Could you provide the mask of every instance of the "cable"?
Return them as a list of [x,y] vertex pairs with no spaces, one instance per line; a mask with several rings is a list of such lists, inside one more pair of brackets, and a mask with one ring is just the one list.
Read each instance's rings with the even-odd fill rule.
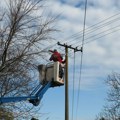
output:
[[[97,28],[97,30],[106,26],[107,25],[113,24],[112,23],[120,20],[120,18],[119,20],[120,16],[117,15],[119,15],[120,13],[118,13],[104,20],[100,21],[100,22],[93,25],[85,29],[87,31],[85,32],[89,34],[95,31]],[[66,40],[66,42],[70,42],[68,43],[73,42],[73,40],[77,37],[82,36],[82,31],[81,31],[78,33],[74,34],[67,38],[65,39],[72,39],[70,40]],[[117,16],[119,16],[118,17],[114,19],[110,20],[112,18]],[[110,21],[107,21],[108,20]],[[108,22],[105,22],[106,21]],[[92,29],[92,30],[91,31],[91,29]]]
[[[99,29],[105,27],[104,25],[108,25],[110,24],[117,21],[116,20],[120,20],[118,15],[119,15],[120,13],[118,13],[104,20],[103,20],[96,24],[95,24],[87,28],[87,29],[85,29],[86,30],[87,35],[93,33],[96,29]],[[70,43],[70,42],[74,42],[75,39],[79,39],[79,38],[82,38],[82,36],[79,35],[83,35],[80,33],[79,34],[77,33],[75,35],[72,35],[72,36],[75,36],[74,38],[71,38],[72,39],[72,41],[66,40],[66,42],[68,41]],[[76,45],[78,42],[77,41],[76,42],[70,45]],[[117,18],[113,19],[112,20],[109,20],[110,19],[117,16],[118,16]],[[100,34],[99,32],[97,35],[94,36],[90,36],[90,38],[94,37]],[[63,51],[63,49],[62,48],[59,48],[60,50]],[[107,20],[109,20],[108,22]],[[107,21],[106,23],[105,21]],[[95,28],[94,30],[93,28]],[[103,33],[102,31],[101,33]],[[89,37],[87,39],[89,39]],[[113,29],[113,28],[110,28]],[[56,43],[57,44],[57,42]],[[105,23],[104,22],[105,22]],[[102,24],[101,23],[102,23]],[[98,25],[99,25],[99,26]],[[109,30],[110,30],[110,29]],[[76,35],[76,36],[75,36]],[[65,41],[64,41],[65,42]]]
[[[92,28],[87,30],[86,28],[86,33],[89,34],[104,27],[107,25],[109,25],[115,22],[120,20],[120,15],[119,17],[107,22],[102,24],[101,26],[101,24],[97,26],[97,25],[93,27],[90,27]],[[80,34],[82,36],[82,32],[81,34],[80,33],[73,38],[77,38],[80,37]]]
[[[85,40],[84,45],[88,44],[88,43],[91,43],[91,42],[95,41],[105,36],[112,34],[113,33],[120,31],[120,29],[114,30],[113,28],[112,31],[109,32],[107,31],[109,33],[106,33],[107,34],[101,35],[101,34],[96,34],[96,35],[92,36],[89,37],[89,38],[87,38],[88,40]],[[69,51],[69,57],[72,57],[73,58],[71,55],[73,54],[71,53],[72,52],[72,50]],[[82,44],[78,44],[78,42],[76,43],[77,44],[77,46],[82,46]],[[89,39],[92,39],[92,40],[89,40]],[[100,35],[98,36],[98,35]],[[113,30],[114,30],[114,31]],[[100,36],[101,35],[101,36]],[[82,41],[81,41],[82,42]]]
[[[112,29],[112,31],[109,32],[108,31],[103,31],[103,33],[106,33],[106,34],[102,35],[102,36],[97,36],[102,34],[97,34],[93,36],[90,36],[89,38],[86,38],[86,41],[84,42],[84,45],[89,43],[95,41],[105,36],[112,34],[113,33],[120,31],[120,29]],[[117,26],[116,28],[120,26]],[[92,39],[92,40],[89,40],[89,39]],[[80,46],[83,44],[80,44]],[[102,33],[102,32],[101,32]],[[107,33],[106,33],[107,32]],[[88,40],[87,39],[88,39]],[[77,44],[77,43],[76,43]]]
[[[111,34],[119,31],[120,29],[113,29],[115,28],[119,28],[120,25],[119,25],[117,26],[116,26],[107,30],[101,32],[95,35],[89,37],[85,39],[84,45],[97,40],[103,37]],[[82,46],[82,43],[80,44],[79,45],[77,41],[74,45],[78,45],[76,46],[79,48],[78,46]],[[103,35],[100,34],[103,33],[107,33]],[[72,53],[70,53],[69,55],[70,57]],[[88,40],[91,39],[93,40]],[[112,28],[112,32],[111,30]],[[110,31],[110,32],[109,33],[109,31]],[[101,36],[100,37],[100,35],[101,35]],[[82,41],[81,40],[81,42],[82,42]],[[70,50],[70,52],[71,52],[71,51]]]
[[117,30],[110,32],[102,36],[100,36],[97,38],[96,39],[85,42],[84,45],[94,41],[97,39],[99,39],[107,35],[111,35],[109,34],[120,31],[120,29],[117,29]]
[[[79,104],[79,100],[80,88],[81,79],[82,67],[83,57],[83,53],[82,51],[81,56],[80,69],[80,73],[78,86],[78,90],[77,103],[76,116],[76,120],[77,120],[78,108]],[[87,5],[87,0],[85,2],[85,9],[84,20],[83,31],[83,35],[82,46],[82,50],[83,48],[84,43],[85,29],[86,19]]]
[[[102,26],[98,24],[100,24],[103,23],[104,23],[102,25],[106,25],[105,24],[109,25],[109,23],[111,23],[115,21],[116,20],[120,20],[119,17],[114,19],[110,21],[109,21],[105,23],[103,22],[105,22],[106,21],[110,19],[119,15],[120,15],[120,12],[116,14],[112,16],[111,16],[108,18],[97,23],[85,29],[87,33],[89,31],[91,31],[89,29],[95,28],[97,25],[97,28],[98,28],[97,24],[98,25],[101,27]],[[79,32],[74,34],[66,38],[66,39],[70,39],[75,37],[83,33],[82,32],[82,31]],[[70,42],[69,40],[68,42]],[[81,33],[80,34],[80,32],[81,32]]]
[[[112,29],[114,29],[117,28],[119,25],[116,26],[115,27],[110,28],[101,32],[100,32],[97,34],[98,36],[100,34],[108,31]],[[85,37],[87,37],[86,39],[89,39],[89,36],[88,35],[94,32],[94,31],[90,32],[88,34],[87,33]],[[79,36],[75,38],[72,40],[79,39],[79,38],[82,38],[82,36]],[[76,42],[73,41],[74,43],[70,45],[74,45],[78,43],[78,41]],[[95,34],[94,36],[96,36]],[[100,29],[99,29],[100,30]],[[96,31],[95,31],[96,32]],[[87,36],[88,36],[88,37]],[[91,37],[91,36],[90,36]]]
[[[86,42],[84,43],[86,44],[96,40],[89,40],[90,39],[94,38],[94,39],[98,39],[104,37],[104,36],[108,35],[114,32],[110,32],[110,33],[104,35],[99,37],[99,35],[101,35],[101,33],[103,33],[103,32],[100,32],[99,33],[94,35],[94,36],[90,36],[88,37],[88,34],[90,34],[93,33],[97,29],[97,30],[99,29],[100,30],[101,28],[107,27],[105,25],[113,24],[112,23],[117,21],[120,20],[118,15],[120,15],[120,12],[85,29],[86,32],[85,33],[88,33],[84,36],[87,37],[87,40],[89,40],[89,41],[86,41],[86,39],[85,40]],[[74,45],[75,46],[77,44],[77,46],[82,44],[78,44],[78,41],[75,42],[74,40],[80,39],[79,38],[82,38],[81,33],[78,33],[71,35],[71,37],[73,36],[73,38],[70,38],[69,36],[68,38],[72,39],[72,41],[71,40],[67,40],[63,42],[69,42],[70,45],[70,42],[73,42],[72,45]],[[60,51],[63,51],[63,49],[61,47],[58,48]],[[106,30],[106,32],[107,32],[112,29],[113,30],[113,28],[110,28],[110,29]],[[71,50],[70,50],[70,53],[69,56],[73,57],[71,55]],[[113,17],[115,17],[114,19]],[[117,31],[117,30],[114,30]],[[116,18],[116,17],[118,17]],[[108,21],[108,20],[110,20]],[[77,35],[75,36],[75,35]],[[81,41],[82,42],[82,40]],[[56,43],[57,44],[57,42]],[[114,27],[115,28],[115,27]],[[80,31],[81,32],[81,31]],[[105,32],[105,31],[104,31]],[[98,36],[98,37],[97,36]],[[96,37],[97,37],[97,38]],[[67,38],[66,38],[67,39]],[[60,40],[61,41],[61,40]],[[63,40],[62,40],[63,41]]]
[[71,116],[72,120],[73,120],[73,117],[74,113],[73,115],[74,109],[74,93],[75,81],[75,50],[74,52],[74,58],[73,71],[73,87],[72,100],[72,118]]

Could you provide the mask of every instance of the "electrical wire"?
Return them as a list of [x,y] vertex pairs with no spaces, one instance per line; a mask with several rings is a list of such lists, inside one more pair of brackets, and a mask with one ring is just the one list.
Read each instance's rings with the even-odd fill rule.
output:
[[[109,25],[115,22],[120,20],[120,16],[117,15],[120,15],[120,13],[118,13],[110,17],[95,24],[85,29],[87,35],[93,33],[95,31],[101,29],[99,28],[103,28],[107,25]],[[70,39],[72,40],[67,40],[65,41],[70,43],[74,41],[73,40],[78,38],[81,37],[82,37],[82,31],[78,32],[80,33],[76,33],[72,35],[65,39]],[[113,18],[116,17],[118,18]]]
[[[100,30],[102,28],[106,27],[106,25],[109,25],[120,20],[119,18],[120,18],[119,14],[120,16],[120,12],[116,14],[112,16],[111,15],[108,19],[107,17],[106,19],[99,22],[85,29],[86,33],[85,31],[87,39],[94,37],[104,32],[97,33],[99,34],[96,35],[95,33],[95,36],[92,36],[88,37],[87,36],[95,31],[96,32],[95,30],[98,29],[96,30]],[[65,40],[67,41],[63,40],[61,41],[60,39],[61,43],[63,41],[65,43],[69,42],[69,44],[72,43],[71,45],[74,45],[75,47],[76,44],[79,45],[77,40],[75,43],[74,39],[75,40],[82,38],[82,32],[80,31],[81,32],[72,35],[65,39],[71,38],[70,39],[72,40]],[[62,51],[64,50],[60,47],[57,49],[60,49]],[[111,28],[108,30],[112,29],[114,28]],[[54,43],[57,44],[57,43],[58,42]],[[104,34],[103,36],[105,36]],[[116,17],[118,18],[115,18]],[[70,51],[71,53],[71,50]]]
[[[111,32],[111,28],[112,30],[114,29],[118,27],[118,26],[110,28],[110,29],[106,30],[90,36],[89,35],[96,32],[96,31],[101,29],[105,27],[107,26],[105,25],[109,25],[115,23],[120,20],[119,17],[120,19],[120,12],[110,17],[95,24],[85,29],[86,33],[85,31],[85,38],[86,36],[85,41],[87,41],[83,44],[87,44],[93,41],[96,41],[94,40],[89,40],[91,39],[95,39],[97,40],[103,37],[111,34],[115,32],[116,31],[116,32],[120,30],[114,30],[113,32]],[[81,44],[79,44],[78,44],[80,41],[76,40],[81,38],[82,39],[82,34],[81,31],[78,33],[74,34],[67,38],[69,38],[72,40],[65,40],[67,41],[63,40],[65,41],[61,40],[65,43],[65,42],[67,43],[68,41],[70,45],[74,46],[78,45],[76,46],[81,46]],[[69,53],[69,57],[72,57],[73,58],[71,54],[72,50],[70,50]],[[63,52],[63,50],[60,46],[58,49],[62,52]],[[110,33],[105,34],[103,33],[108,32]],[[54,43],[57,44],[57,43],[58,42]],[[82,40],[81,41],[81,43],[82,43]],[[102,35],[103,34],[105,35]],[[74,41],[75,40],[77,41]],[[70,44],[71,43],[73,44]]]
[[120,31],[120,29],[116,29],[118,30],[113,31],[103,35],[104,36],[99,36],[99,37],[92,40],[91,40],[84,42],[84,45],[97,40],[105,36],[112,34],[112,33]]
[[73,115],[74,111],[74,94],[75,82],[75,49],[74,52],[74,58],[73,71],[73,86],[72,99],[72,118],[71,116],[72,120],[73,120],[74,114]]
[[[112,16],[109,17],[110,17],[104,20],[101,21],[85,29],[86,33],[91,30],[91,29],[96,28],[96,29],[103,28],[105,25],[108,25],[110,24],[117,21],[117,20],[120,20],[119,18],[120,18],[120,16],[117,15],[120,15],[120,12]],[[82,31],[79,32],[72,35],[68,37],[66,39],[72,39],[80,35],[82,35]],[[114,20],[113,17],[115,17],[118,16],[118,18],[115,18]],[[71,41],[68,40],[68,42],[70,43],[72,40]],[[105,21],[108,21],[108,22],[104,23]],[[110,19],[113,19],[113,20],[110,20]],[[98,25],[100,25],[98,26]],[[109,21],[108,20],[109,20]],[[104,25],[104,26],[103,26]]]
[[[120,25],[116,25],[116,26],[110,28],[101,32],[99,32],[101,30],[99,29],[98,28],[99,31],[98,32],[100,33],[95,34],[96,31],[97,32],[96,28],[94,31],[87,33],[86,33],[85,37],[88,37],[84,39],[87,40],[85,39],[89,39],[89,37],[93,36],[93,38],[95,36],[103,33],[114,29],[118,27]],[[74,41],[75,40],[82,38],[82,36],[77,36],[79,37],[73,38],[72,42],[73,41],[73,43],[70,45],[74,45],[78,43],[78,41]],[[95,35],[94,36],[92,34],[91,36],[89,35],[94,33]],[[81,39],[81,41],[82,41],[82,40]]]
[[[111,29],[101,32],[102,33],[104,33],[104,35],[103,35],[99,33],[95,35],[89,37],[85,39],[84,45],[88,44],[89,43],[93,42],[100,39],[101,38],[112,34],[116,32],[120,31],[120,29],[115,29],[113,29],[118,27],[119,28],[119,27],[120,26],[115,26],[117,27],[112,28],[112,32]],[[74,46],[77,45],[77,46],[79,49],[81,45],[82,47],[82,40],[80,45],[79,43],[78,45],[78,42],[75,44],[73,44]],[[71,58],[73,58],[72,51],[71,49],[69,52],[69,55],[67,55]],[[62,53],[64,50],[60,48],[59,49]],[[79,40],[79,42],[80,42],[80,41]],[[56,44],[57,44],[57,43],[56,42]]]
[[[112,33],[111,30],[113,31],[116,27],[117,28],[119,28],[120,26],[120,25],[116,25],[118,26],[115,26],[109,29],[103,31],[97,34],[92,35],[87,37],[86,39],[85,37],[85,41],[86,41],[92,38],[92,39],[97,36],[102,35],[100,34],[104,34],[103,37],[104,36],[106,35],[104,33],[111,31],[109,32]],[[72,45],[76,45],[80,46],[78,45],[79,41],[74,44],[70,44]],[[113,32],[113,33],[114,33],[115,32]],[[81,40],[81,42],[82,42],[82,41]],[[119,30],[119,29],[118,29],[118,30]]]
[[[90,29],[86,32],[85,26],[86,16],[86,9],[85,11],[84,24],[83,33],[83,37],[82,35],[83,39],[81,42],[83,43],[81,45],[83,49],[83,45],[84,45],[93,41],[95,40],[85,41],[86,40],[97,36],[98,35],[102,35],[100,34],[106,32],[104,31],[103,31],[93,36],[87,37],[85,40],[85,32],[87,33],[88,31],[88,34],[87,35],[92,33],[93,32],[97,29],[99,29],[105,27],[104,25],[107,25],[112,23],[116,21],[114,20],[119,20],[117,17],[116,19],[106,22],[108,23],[101,24],[104,26],[97,26],[93,25],[95,29],[94,29],[91,31]],[[79,104],[78,106],[79,103],[80,85],[81,80],[82,66],[83,52],[81,55],[80,71],[79,84],[78,83],[79,87],[78,85],[79,91],[78,89],[79,93],[78,91],[77,102],[77,107],[76,118],[77,116],[78,108]],[[74,66],[73,75],[73,93],[72,97],[73,95],[72,100],[72,120],[73,120],[73,116],[74,106],[74,85],[75,71],[75,66]],[[105,36],[115,32],[119,30],[120,30],[120,29],[113,31],[98,37],[99,38],[95,38],[98,39]],[[75,36],[71,38],[73,39],[79,39],[81,34],[80,33]],[[74,65],[75,65],[75,55],[74,57]],[[108,30],[106,30],[107,33],[110,29],[114,30],[111,28]],[[76,44],[71,44],[74,45],[75,45],[79,42],[74,43]],[[115,28],[116,27],[117,29],[118,26],[113,27]],[[100,23],[102,23],[101,21]],[[87,5],[86,6],[87,8]]]
[[[101,24],[99,24],[90,28],[89,26],[90,29],[86,29],[86,31],[87,35],[94,32],[95,31],[105,27],[108,25],[113,24],[115,22],[120,21],[120,15],[119,17],[105,23]],[[77,38],[81,36],[82,36],[82,32],[77,35],[72,38]]]
[[[98,34],[91,36],[88,38],[87,37],[84,43],[84,45],[97,40],[101,38],[114,33],[120,31],[120,29],[111,29],[113,30],[109,32],[110,31],[105,31],[105,34],[104,35]],[[119,28],[119,26],[115,27],[117,28],[118,27]],[[81,43],[80,46],[82,45]],[[103,31],[103,33],[104,33],[104,32]],[[101,35],[101,36],[100,37],[100,35]],[[87,39],[88,39],[88,40],[87,41]],[[91,39],[93,40],[90,40]],[[77,43],[76,42],[76,44],[77,44]]]
[[[114,33],[120,31],[120,29],[118,29],[113,31],[113,30],[108,33],[104,34],[105,35],[99,36],[97,38],[91,37],[92,40],[89,40],[89,39],[88,40],[85,40],[84,45],[88,44],[89,43],[93,42],[101,38],[110,35]],[[69,57],[73,58],[73,56],[72,56],[72,50],[69,51]],[[82,46],[82,43],[81,44],[76,44],[80,46]],[[82,42],[82,41],[81,41]],[[78,47],[79,48],[79,47]]]
[[84,44],[85,30],[86,19],[87,5],[87,0],[85,2],[85,8],[84,21],[83,30],[83,34],[82,47],[81,59],[80,64],[80,74],[79,78],[78,89],[77,102],[76,115],[76,120],[77,120],[78,109],[79,103],[79,101],[80,90],[81,78],[82,69],[83,55],[83,48]]

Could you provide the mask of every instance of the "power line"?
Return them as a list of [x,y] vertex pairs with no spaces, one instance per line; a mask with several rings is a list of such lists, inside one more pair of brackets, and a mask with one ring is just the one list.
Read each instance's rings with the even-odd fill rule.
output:
[[[77,118],[78,111],[79,101],[80,88],[81,80],[82,67],[83,57],[83,51],[81,54],[80,68],[80,73],[78,86],[78,90],[77,103],[76,114],[76,118]],[[85,29],[86,19],[87,5],[87,0],[85,2],[85,9],[84,20],[83,31],[83,35],[82,46],[82,50],[84,45]],[[76,119],[76,120],[77,120],[78,119]]]
[[[85,33],[86,35],[84,36],[88,38],[85,38],[85,42],[86,40],[85,44],[89,43],[93,41],[96,41],[94,40],[90,40],[88,39],[92,39],[92,38],[97,40],[98,39],[99,39],[107,35],[109,35],[115,32],[116,31],[116,32],[119,30],[116,30],[114,32],[109,31],[111,32],[106,34],[105,33],[102,37],[102,35],[100,35],[106,31],[107,32],[112,29],[113,31],[113,28],[110,28],[110,29],[100,32],[97,34],[89,36],[88,35],[92,33],[97,29],[100,30],[100,28],[102,28],[107,27],[103,25],[109,25],[116,22],[116,20],[119,21],[120,19],[119,18],[120,12],[110,17],[95,24],[85,29],[86,32]],[[75,39],[76,40],[82,38],[82,33],[78,33],[71,35],[71,38],[73,35],[74,37],[70,39],[72,39],[72,41],[68,40],[64,41],[65,43],[69,42],[69,45],[71,41],[72,42],[74,43],[70,44],[74,46],[76,45],[81,46],[81,44],[78,44],[79,41],[74,42]],[[63,52],[63,50],[60,46],[58,49],[62,52]],[[57,42],[51,47],[49,48],[52,48],[56,43],[57,45]],[[118,17],[114,19],[113,20],[114,17]],[[69,58],[71,56],[69,53]],[[61,39],[60,41],[62,42]],[[118,27],[117,25],[116,27]],[[115,26],[114,28],[115,30]],[[81,41],[82,43],[82,40]],[[71,50],[70,51],[71,53]]]
[[[109,33],[106,33],[106,34],[102,35],[100,33],[93,36],[91,36],[89,38],[85,39],[84,45],[88,44],[88,43],[90,43],[108,35],[115,33],[116,32],[120,31],[120,29],[114,30],[113,28],[112,31],[109,32]],[[72,50],[69,51],[69,55],[68,55],[69,57],[73,58],[71,51],[72,52]],[[78,44],[78,42],[75,44],[74,45],[77,45],[78,49],[80,46],[82,46],[82,43],[81,44]],[[63,52],[63,49],[60,50]],[[120,26],[117,26],[116,28]],[[105,32],[108,32],[109,30]],[[91,41],[90,39],[92,39]],[[103,33],[104,33],[105,31]],[[113,30],[114,30],[114,31]],[[98,35],[99,35],[99,36]],[[101,36],[100,36],[101,35]],[[82,41],[81,42],[82,42]]]
[[72,100],[72,118],[71,116],[72,120],[73,120],[73,117],[74,113],[73,115],[74,109],[74,93],[75,81],[75,50],[74,52],[74,58],[73,71],[73,87]]
[[85,42],[84,45],[94,41],[97,39],[99,39],[107,35],[111,35],[109,34],[120,31],[120,29],[117,29],[117,30],[110,32],[102,36],[100,36],[97,38],[96,39]]
[[[101,27],[101,23],[104,23],[103,25],[106,25],[106,24],[108,25],[111,24],[112,22],[115,22],[115,20],[120,20],[119,17],[105,23],[104,22],[111,19],[112,18],[117,16],[120,15],[120,12],[108,18],[107,18],[105,20],[103,20],[85,29],[86,32],[90,31],[90,29],[92,29],[92,28],[96,28],[96,26],[97,26],[97,28],[99,27],[97,25],[99,25]],[[70,39],[73,38],[81,34],[82,34],[82,31],[79,32],[74,34],[65,39]],[[69,40],[68,42],[70,42]],[[100,25],[99,24],[100,24]]]
[[[91,33],[95,31],[96,29],[99,30],[101,28],[103,28],[107,25],[109,25],[115,22],[120,20],[120,15],[119,17],[120,13],[120,12],[110,17],[95,24],[85,29],[86,33],[90,34]],[[76,37],[82,36],[82,31],[78,32],[80,33],[76,33],[72,35],[65,39],[70,39],[72,40],[67,40],[65,41],[70,43],[73,42],[74,39],[76,39]],[[115,18],[116,17],[118,18]]]
[[[108,33],[101,36],[98,36],[97,38],[94,38],[94,37],[90,37],[95,39],[90,40],[88,39],[89,40],[84,42],[84,45],[88,44],[88,43],[91,43],[91,42],[95,41],[103,37],[114,33],[120,31],[120,29],[114,30],[114,31],[111,31]],[[72,54],[70,53],[69,56],[72,57]],[[81,44],[79,44],[79,46],[82,46],[82,43]],[[77,42],[76,45],[78,42]],[[79,48],[79,47],[78,47]],[[71,51],[70,51],[71,52]]]
[[[73,40],[78,40],[76,39],[82,38],[82,34],[81,36],[75,36],[77,37],[72,39],[72,40],[73,43],[70,45],[74,45],[75,44],[79,42],[74,42]],[[97,32],[97,30],[101,30],[100,29],[96,27],[96,29],[91,31],[92,32],[88,32],[88,34],[86,31],[86,36],[85,37],[89,36],[88,35],[93,33],[94,31]],[[106,32],[119,26],[119,25],[116,26],[111,28],[107,30],[100,32],[98,33],[100,34],[104,32]],[[102,26],[99,28],[104,28]],[[86,38],[89,39],[89,38],[90,37]],[[105,26],[104,25],[104,27],[105,27]],[[97,33],[97,35],[98,35],[98,34]],[[95,36],[95,35],[94,34],[94,36]]]
[[[92,31],[87,33],[87,31],[85,37],[89,36],[94,33],[97,32],[98,32],[103,28],[108,27],[106,26],[102,27],[102,26],[99,28],[97,28],[93,30]],[[77,37],[73,38],[73,40],[78,39],[83,37],[81,36],[75,36]],[[110,30],[116,27],[118,27],[118,25],[114,27],[107,30]],[[73,44],[76,42],[72,41],[75,42]]]
[[[103,25],[108,25],[114,23],[112,22],[116,22],[116,20],[119,21],[120,19],[119,20],[120,16],[119,17],[120,13],[119,11],[118,13],[114,15],[109,17],[110,18],[106,18],[106,19],[99,22],[85,29],[86,32],[84,33],[88,33],[84,36],[88,38],[86,39],[89,39],[98,35],[101,33],[104,33],[102,32],[101,32],[94,36],[87,37],[87,35],[92,33],[97,29],[101,30],[99,29],[102,28],[107,27]],[[72,35],[67,38],[69,38],[72,40],[68,40],[64,41],[66,40],[62,41],[65,43],[69,42],[69,45],[72,41],[73,43],[70,45],[75,45],[79,42],[78,41],[74,42],[74,40],[76,40],[82,38],[82,35],[81,30],[80,32]],[[60,47],[57,49],[60,49],[62,51],[64,50]],[[118,17],[114,19],[113,20],[114,17]],[[53,43],[53,46],[49,48],[52,48],[54,45]],[[70,38],[71,37],[73,36],[73,38]],[[61,43],[63,42],[60,40],[58,40],[62,42]],[[56,45],[57,43],[58,42],[55,43]],[[111,29],[113,29],[112,27]],[[105,36],[104,34],[103,36]],[[92,41],[94,41],[93,39]],[[98,38],[99,40],[99,37]],[[70,51],[71,53],[71,50]]]
[[[119,28],[120,25],[116,26],[112,28],[106,30],[94,35],[90,36],[86,38],[85,39],[84,45],[85,44],[87,44],[93,41],[95,41],[103,37],[111,34],[116,32],[120,31],[120,29],[115,30],[115,28]],[[79,41],[74,44],[70,44],[72,45],[76,46],[74,45],[80,46],[83,44],[78,44],[80,41]],[[57,44],[57,43],[54,44],[49,47],[50,48]],[[59,47],[59,48],[62,52],[64,50]],[[101,34],[105,33],[104,34],[104,35]],[[89,40],[92,39],[94,40]],[[111,32],[111,30],[112,30],[112,31]],[[110,32],[109,33],[109,31],[110,31]],[[82,42],[82,41],[81,40],[81,42]],[[71,50],[70,51],[71,53]],[[70,54],[69,53],[69,55],[70,55]]]

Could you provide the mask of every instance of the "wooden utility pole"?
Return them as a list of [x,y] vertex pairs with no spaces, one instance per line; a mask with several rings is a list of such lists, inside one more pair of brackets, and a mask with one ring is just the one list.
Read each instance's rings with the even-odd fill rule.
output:
[[69,120],[69,98],[68,85],[68,48],[71,49],[73,49],[75,52],[80,51],[82,52],[82,47],[80,50],[76,47],[77,48],[73,48],[73,47],[69,45],[69,46],[66,44],[61,44],[59,41],[58,44],[59,45],[63,47],[65,47],[65,53],[66,57],[65,55],[66,62],[65,73],[65,120]]
[[65,120],[69,120],[69,98],[68,93],[69,95],[68,90],[68,48],[69,47],[65,46],[65,51],[66,57],[65,55],[66,63],[65,76]]

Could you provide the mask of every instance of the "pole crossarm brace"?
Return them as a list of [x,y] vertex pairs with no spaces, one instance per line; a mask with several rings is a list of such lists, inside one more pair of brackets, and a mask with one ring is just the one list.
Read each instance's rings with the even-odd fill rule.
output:
[[78,47],[73,47],[70,45],[64,44],[66,43],[62,44],[60,42],[56,43],[61,46],[69,48],[74,50],[74,52],[78,52],[79,51],[83,52],[83,48],[81,46],[81,49],[78,49]]

